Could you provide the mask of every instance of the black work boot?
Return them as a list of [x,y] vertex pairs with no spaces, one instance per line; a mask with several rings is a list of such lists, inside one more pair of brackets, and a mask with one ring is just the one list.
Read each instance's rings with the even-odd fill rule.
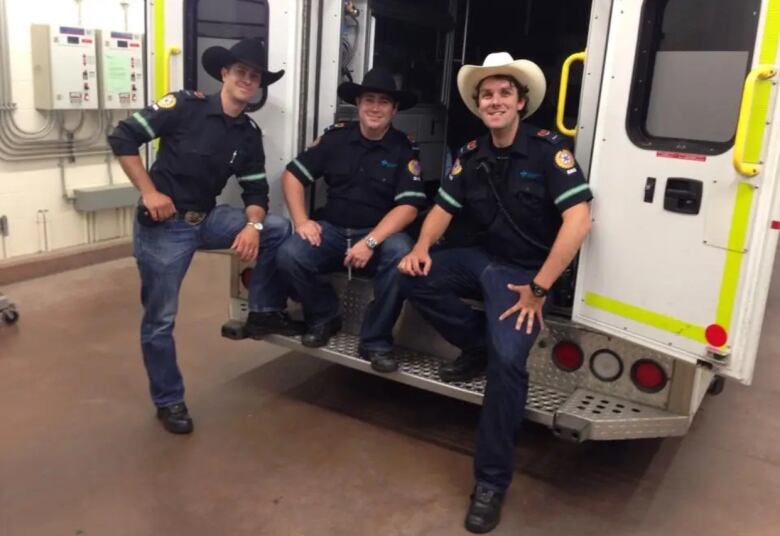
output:
[[358,350],[360,357],[370,362],[373,370],[384,373],[395,372],[398,368],[398,364],[392,352],[388,350],[368,350],[359,345]]
[[503,498],[503,494],[477,484],[470,498],[470,503],[464,525],[469,532],[483,534],[491,531],[499,524],[500,518],[500,514]]
[[273,312],[250,312],[245,327],[246,335],[254,339],[260,339],[265,336],[271,334],[276,334],[288,336],[302,335],[305,331],[305,323],[292,320],[286,312],[280,311]]
[[479,351],[463,351],[454,361],[443,364],[439,367],[439,376],[444,382],[467,381],[484,374],[487,366],[487,354],[485,350]]
[[183,401],[172,405],[157,408],[157,417],[162,423],[165,429],[171,433],[176,434],[190,434],[193,430],[193,422],[188,413],[188,409]]
[[301,341],[304,346],[311,347],[320,347],[326,345],[331,337],[337,333],[342,329],[342,320],[340,316],[338,316],[326,322],[313,327],[308,327]]

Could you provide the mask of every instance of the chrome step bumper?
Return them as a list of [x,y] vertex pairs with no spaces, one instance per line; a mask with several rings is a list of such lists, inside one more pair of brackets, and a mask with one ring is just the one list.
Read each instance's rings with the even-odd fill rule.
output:
[[[689,417],[677,415],[658,409],[580,388],[571,393],[552,388],[532,381],[530,385],[524,418],[550,427],[557,436],[570,441],[632,439],[685,435],[689,425]],[[265,341],[345,366],[412,386],[476,404],[482,403],[486,380],[483,376],[467,382],[446,383],[440,380],[437,372],[442,359],[399,347],[394,348],[399,362],[399,371],[391,373],[377,373],[358,354],[358,336],[342,332],[332,337],[327,345],[319,348],[311,348],[301,345],[300,338],[275,335],[264,337]],[[242,322],[231,320],[222,327],[223,336],[235,339],[244,339]]]

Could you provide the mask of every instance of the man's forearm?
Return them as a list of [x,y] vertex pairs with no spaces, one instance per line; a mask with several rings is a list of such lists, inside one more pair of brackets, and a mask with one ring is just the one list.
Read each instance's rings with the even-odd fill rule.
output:
[[452,215],[437,205],[434,205],[424,221],[416,246],[422,246],[427,250],[440,239],[448,227],[453,217]]
[[140,155],[125,155],[117,157],[119,164],[131,182],[139,191],[143,195],[157,191],[144,165]]
[[573,260],[582,244],[590,229],[590,211],[588,205],[583,203],[583,207],[577,206],[571,208],[576,211],[565,218],[549,254],[542,267],[534,278],[535,282],[542,287],[549,289]]
[[402,205],[394,208],[384,216],[382,220],[377,225],[369,234],[380,243],[391,235],[401,231],[414,221],[418,212],[417,208],[410,205]]
[[253,222],[263,222],[266,216],[266,212],[264,208],[258,205],[248,205],[245,209],[245,213],[248,221]]
[[309,219],[305,205],[305,190],[303,186],[291,172],[285,171],[282,178],[283,191],[286,203],[292,220],[295,226],[298,227],[304,222]]

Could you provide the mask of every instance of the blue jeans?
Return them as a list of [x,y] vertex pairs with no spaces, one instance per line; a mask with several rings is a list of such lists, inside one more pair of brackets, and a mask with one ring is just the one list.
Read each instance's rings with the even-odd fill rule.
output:
[[[277,255],[277,266],[302,302],[305,321],[309,327],[316,327],[339,316],[339,301],[331,285],[321,280],[318,275],[344,270],[343,264],[349,238],[353,246],[365,237],[371,229],[349,229],[333,225],[325,221],[318,221],[322,228],[322,244],[316,248],[296,234],[289,237],[280,248]],[[412,248],[412,239],[404,233],[397,233],[390,236],[378,246],[363,272],[373,275],[374,299],[367,307],[361,329],[360,344],[367,351],[390,351],[393,345],[392,330],[401,310],[403,302],[398,285],[400,274],[397,270],[398,263]]]
[[[439,251],[432,254],[431,271],[427,277],[402,277],[401,292],[447,341],[465,351],[488,351],[487,383],[478,428],[474,466],[475,478],[478,483],[499,492],[505,492],[512,479],[515,441],[524,412],[528,390],[527,357],[540,330],[537,321],[531,335],[526,334],[524,324],[521,331],[514,330],[516,315],[501,321],[497,320],[501,314],[517,302],[519,295],[507,289],[507,284],[528,284],[536,273],[489,257],[479,246]],[[481,296],[484,301],[485,313],[473,309],[459,298]]]
[[[134,252],[141,278],[141,299],[144,310],[141,326],[141,343],[144,362],[149,380],[152,399],[156,406],[161,407],[180,402],[184,400],[184,385],[177,363],[173,334],[180,287],[196,249],[225,249],[231,246],[236,236],[247,224],[244,210],[221,204],[213,209],[201,223],[192,225],[175,216],[153,227],[147,227],[134,222]],[[275,255],[280,244],[290,235],[292,225],[285,219],[270,214],[265,220],[260,242],[260,250],[249,288],[250,311],[279,311],[286,309],[287,287],[276,270]]]

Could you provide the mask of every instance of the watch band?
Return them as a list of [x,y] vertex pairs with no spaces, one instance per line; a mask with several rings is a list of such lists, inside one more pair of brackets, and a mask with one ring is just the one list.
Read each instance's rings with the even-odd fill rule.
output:
[[262,222],[256,222],[248,221],[246,225],[248,226],[252,226],[254,228],[258,231],[262,231],[264,227]]
[[530,285],[531,290],[534,295],[539,298],[546,297],[549,291],[549,290],[542,287],[535,283],[535,281],[531,280]]

